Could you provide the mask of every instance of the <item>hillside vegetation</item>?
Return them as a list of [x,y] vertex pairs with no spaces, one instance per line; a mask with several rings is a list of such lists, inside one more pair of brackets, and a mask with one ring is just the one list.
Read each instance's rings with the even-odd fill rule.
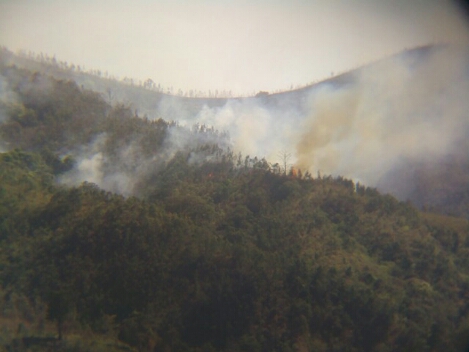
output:
[[[0,299],[1,343],[9,350],[33,350],[94,351],[98,350],[185,351],[464,351],[469,345],[469,225],[465,219],[420,212],[412,205],[340,177],[335,178],[272,167],[266,160],[233,152],[229,147],[228,136],[207,126],[181,127],[171,121],[142,119],[125,105],[110,106],[99,94],[79,88],[75,83],[56,79],[4,64],[1,68],[3,80],[0,133],[4,151],[0,156]],[[87,175],[98,183],[79,181]]]

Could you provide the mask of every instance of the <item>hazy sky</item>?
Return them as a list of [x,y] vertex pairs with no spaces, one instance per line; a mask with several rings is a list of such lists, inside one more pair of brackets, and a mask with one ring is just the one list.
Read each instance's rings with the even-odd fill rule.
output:
[[219,0],[166,1],[152,0],[0,0],[0,44],[12,50],[22,49],[56,55],[57,59],[83,65],[89,68],[105,70],[121,78],[125,76],[141,79],[151,78],[165,87],[172,86],[176,89],[231,90],[236,93],[249,93],[261,90],[289,89],[291,85],[304,84],[330,76],[332,72],[341,72],[413,46],[442,41],[468,41],[467,22],[452,4],[444,0],[263,0],[251,1]]

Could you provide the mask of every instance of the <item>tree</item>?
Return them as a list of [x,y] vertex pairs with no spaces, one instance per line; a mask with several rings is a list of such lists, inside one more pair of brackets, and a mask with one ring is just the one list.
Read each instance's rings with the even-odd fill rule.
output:
[[291,157],[291,153],[286,151],[287,150],[283,150],[281,153],[280,151],[278,155],[281,159],[281,163],[283,166],[284,175],[288,174],[287,173],[287,171],[289,164],[290,166],[289,161]]

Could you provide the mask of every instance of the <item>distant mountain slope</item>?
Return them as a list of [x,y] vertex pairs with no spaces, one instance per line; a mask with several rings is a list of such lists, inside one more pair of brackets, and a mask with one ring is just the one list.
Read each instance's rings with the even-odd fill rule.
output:
[[[129,104],[142,115],[146,114],[151,118],[163,117],[168,120],[179,120],[181,116],[164,109],[161,105],[168,101],[181,107],[181,112],[195,116],[205,106],[212,107],[220,107],[226,104],[228,100],[260,100],[270,107],[279,108],[291,104],[297,107],[306,103],[307,98],[313,90],[325,85],[337,87],[355,82],[360,71],[373,64],[348,72],[343,73],[322,81],[297,89],[272,94],[268,92],[251,97],[224,97],[220,98],[214,97],[188,97],[175,94],[170,94],[157,89],[153,83],[152,88],[145,87],[145,83],[140,84],[120,81],[112,78],[105,78],[101,72],[95,71],[91,73],[84,71],[77,71],[76,67],[60,65],[54,58],[40,59],[34,56],[16,55],[4,47],[0,53],[0,62],[7,64],[14,64],[20,67],[50,75],[58,79],[66,79],[73,80],[80,86],[100,93],[111,103],[119,102]],[[416,61],[424,59],[431,51],[438,50],[439,45],[429,45],[407,50],[395,56],[405,56],[410,60]],[[157,114],[165,112],[164,117]]]

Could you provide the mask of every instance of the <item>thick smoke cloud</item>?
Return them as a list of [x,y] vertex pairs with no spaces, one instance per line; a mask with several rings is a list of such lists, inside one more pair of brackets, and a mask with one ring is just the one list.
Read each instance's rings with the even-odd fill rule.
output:
[[403,55],[370,66],[357,72],[357,83],[338,89],[323,88],[311,94],[311,111],[303,123],[296,146],[297,163],[299,168],[316,169],[332,174],[339,174],[359,179],[370,185],[382,184],[384,175],[391,170],[396,163],[406,159],[410,160],[433,157],[438,158],[446,155],[454,150],[456,141],[461,139],[467,124],[467,113],[469,106],[467,95],[469,84],[467,52],[462,49],[439,47],[426,54],[413,53],[418,57],[410,57]]
[[227,103],[224,107],[212,109],[205,106],[196,118],[206,124],[213,124],[222,130],[228,131],[232,140],[234,149],[241,151],[245,154],[253,156],[266,157],[271,157],[271,153],[276,150],[276,146],[288,137],[289,130],[288,125],[284,119],[275,119],[276,115],[265,106],[253,100],[238,101],[232,100]]
[[[204,107],[197,113],[184,116],[184,122],[198,121],[229,132],[235,149],[247,155],[265,157],[272,162],[279,161],[279,152],[286,151],[292,154],[291,163],[304,171],[308,170],[314,174],[318,171],[335,176],[341,175],[396,195],[404,200],[412,189],[412,165],[424,161],[436,161],[460,151],[460,143],[468,134],[469,53],[466,47],[441,45],[413,50],[378,62],[344,75],[313,86],[307,90],[257,98],[230,100],[222,107]],[[404,182],[396,182],[395,177],[399,178]],[[175,105],[174,111],[182,110]],[[396,175],[396,169],[403,170]]]

